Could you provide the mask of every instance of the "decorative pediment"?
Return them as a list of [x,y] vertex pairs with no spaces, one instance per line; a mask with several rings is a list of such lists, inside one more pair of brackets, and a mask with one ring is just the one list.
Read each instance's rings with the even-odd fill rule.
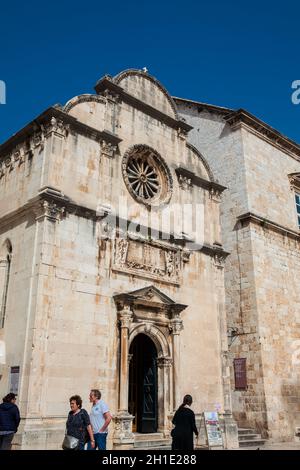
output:
[[153,285],[131,292],[131,296],[132,294],[137,300],[144,301],[148,301],[165,304],[170,305],[172,305],[176,303],[161,291],[158,289]]
[[134,309],[139,308],[150,308],[152,311],[155,310],[159,311],[164,310],[174,314],[178,314],[187,307],[186,305],[177,303],[153,285],[127,293],[123,293],[115,295],[114,298],[115,301],[119,310],[123,309],[127,305],[131,305]]

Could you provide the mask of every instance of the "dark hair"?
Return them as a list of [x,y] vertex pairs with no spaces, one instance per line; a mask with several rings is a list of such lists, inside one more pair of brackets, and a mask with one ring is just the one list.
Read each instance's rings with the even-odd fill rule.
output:
[[95,399],[100,399],[101,397],[101,392],[97,389],[93,389],[89,392],[91,393],[97,398]]
[[190,406],[191,405],[193,400],[192,401],[192,396],[190,395],[185,395],[183,399],[183,403],[180,405],[179,409],[181,409],[186,405]]
[[75,401],[78,407],[81,409],[82,405],[82,400],[80,396],[78,395],[73,395],[75,396],[71,396],[69,400],[71,404],[71,401]]
[[11,393],[7,394],[3,399],[4,404],[5,403],[9,403],[13,400],[15,400],[17,395],[13,393]]

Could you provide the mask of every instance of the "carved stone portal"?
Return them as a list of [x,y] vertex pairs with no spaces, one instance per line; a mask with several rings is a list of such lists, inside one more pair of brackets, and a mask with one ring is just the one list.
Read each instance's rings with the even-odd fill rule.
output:
[[180,362],[179,337],[183,324],[180,314],[187,306],[175,302],[165,294],[154,286],[150,286],[127,293],[116,294],[114,298],[118,314],[120,338],[119,383],[119,412],[115,419],[116,426],[113,441],[114,449],[129,448],[133,446],[134,438],[132,431],[132,424],[133,416],[128,413],[128,405],[130,346],[135,338],[140,334],[148,335],[157,349],[158,416],[158,431],[167,436],[169,435],[169,416],[179,404],[180,397],[179,368]]

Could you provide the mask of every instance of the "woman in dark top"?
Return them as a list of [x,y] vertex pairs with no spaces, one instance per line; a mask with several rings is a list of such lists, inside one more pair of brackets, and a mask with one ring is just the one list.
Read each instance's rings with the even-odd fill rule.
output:
[[86,410],[82,409],[82,401],[81,396],[75,395],[70,398],[70,406],[71,410],[68,415],[66,426],[66,434],[75,438],[79,439],[79,447],[75,450],[84,450],[84,446],[87,440],[87,433],[91,442],[91,447],[94,448],[95,444],[94,438],[90,421],[89,416]]
[[175,426],[171,433],[172,439],[172,450],[194,450],[193,433],[195,433],[198,437],[198,431],[196,427],[195,418],[195,414],[190,408],[192,401],[192,397],[189,395],[185,395],[182,403],[176,412],[172,421]]

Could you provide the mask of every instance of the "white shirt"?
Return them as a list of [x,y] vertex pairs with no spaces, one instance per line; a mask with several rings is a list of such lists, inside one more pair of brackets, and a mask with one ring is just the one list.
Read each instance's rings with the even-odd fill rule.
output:
[[[105,422],[104,412],[105,413],[109,412],[109,409],[106,403],[101,399],[100,399],[93,406],[90,413],[90,419],[94,434],[99,433],[100,430],[103,426]],[[107,428],[104,432],[105,433],[109,432]]]

